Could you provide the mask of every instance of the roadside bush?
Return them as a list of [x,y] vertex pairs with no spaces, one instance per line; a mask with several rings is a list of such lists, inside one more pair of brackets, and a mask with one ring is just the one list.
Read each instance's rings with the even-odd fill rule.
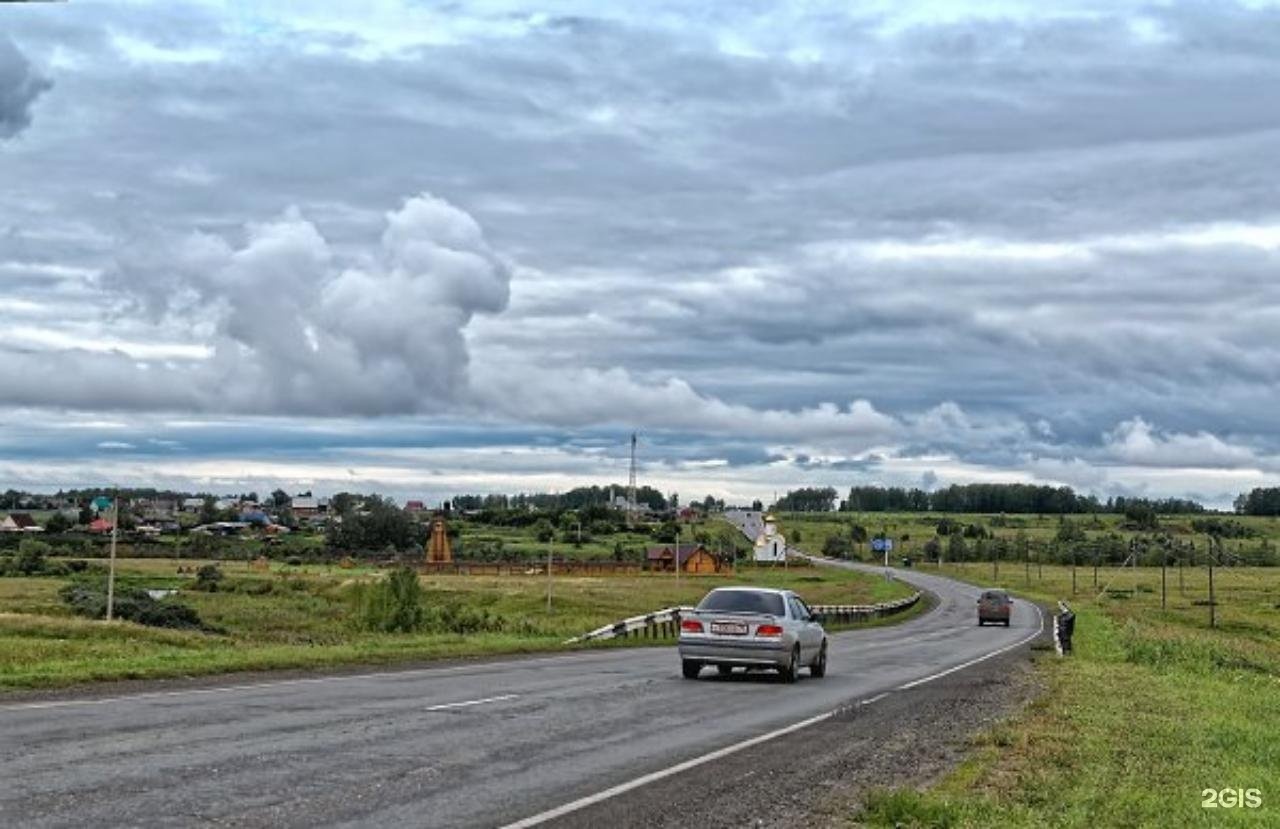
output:
[[539,542],[545,543],[551,541],[554,537],[554,529],[550,522],[545,519],[541,519],[534,526],[534,535]]
[[358,585],[354,588],[355,624],[360,629],[373,632],[392,633],[430,632],[464,634],[498,631],[506,629],[505,620],[482,609],[472,609],[454,601],[430,608],[415,570],[408,568],[400,568],[393,571],[387,579],[375,583]]
[[422,629],[426,617],[423,599],[423,592],[416,572],[409,568],[397,568],[387,579],[368,585],[360,585],[356,592],[357,618],[358,626],[365,630],[380,632],[413,632]]
[[203,565],[196,570],[196,581],[194,589],[204,592],[217,592],[219,583],[224,579],[222,571],[215,565]]
[[666,521],[652,529],[651,534],[654,540],[663,543],[671,543],[675,542],[679,536],[680,529],[676,523],[671,521]]
[[[123,589],[115,591],[113,617],[153,627],[211,632],[217,632],[204,624],[194,609],[175,601],[153,599],[144,589]],[[106,593],[105,586],[74,583],[63,587],[59,593],[64,602],[78,615],[96,619],[104,619],[106,615]]]
[[838,535],[828,536],[823,545],[822,550],[824,555],[831,557],[847,557],[852,551],[852,544],[848,538]]
[[1252,538],[1258,534],[1254,529],[1238,521],[1216,517],[1197,518],[1191,521],[1191,527],[1194,532],[1217,536],[1222,538],[1237,539]]
[[430,615],[428,627],[433,630],[462,634],[468,634],[503,630],[504,626],[501,617],[492,616],[487,610],[474,610],[455,604],[446,604]]
[[241,594],[258,596],[265,595],[271,595],[274,591],[274,584],[269,580],[257,578],[239,579],[229,586],[236,592]]
[[17,552],[13,560],[13,568],[19,575],[33,575],[43,573],[47,567],[46,557],[52,550],[50,545],[42,541],[34,539],[22,539],[19,544]]

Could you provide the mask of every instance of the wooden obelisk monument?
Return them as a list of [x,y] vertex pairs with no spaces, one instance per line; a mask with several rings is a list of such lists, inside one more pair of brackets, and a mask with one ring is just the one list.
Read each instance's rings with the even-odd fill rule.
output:
[[452,561],[452,551],[445,521],[442,516],[438,515],[432,519],[431,532],[427,545],[426,554],[426,559],[428,563]]

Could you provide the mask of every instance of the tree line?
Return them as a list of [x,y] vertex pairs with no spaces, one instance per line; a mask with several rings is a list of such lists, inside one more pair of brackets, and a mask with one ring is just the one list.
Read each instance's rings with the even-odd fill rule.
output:
[[1275,516],[1280,515],[1280,488],[1273,487],[1269,488],[1254,488],[1250,492],[1241,494],[1235,499],[1234,506],[1236,512],[1244,515],[1267,516]]
[[[1114,513],[1121,514],[1149,513],[1153,515],[1204,513],[1207,509],[1196,501],[1174,498],[1156,499],[1113,497],[1101,502],[1096,496],[1079,494],[1070,488],[1016,483],[998,484],[976,484],[952,485],[932,492],[917,488],[873,486],[854,486],[837,506],[837,491],[832,488],[802,488],[790,491],[773,506],[780,511],[809,512],[827,512],[837,509],[844,512],[918,512],[1056,514]],[[1275,493],[1274,512],[1260,514],[1280,514],[1280,488]]]
[[[453,509],[465,511],[484,510],[579,510],[591,507],[611,507],[610,497],[626,497],[628,489],[622,485],[606,486],[585,486],[573,488],[563,493],[534,493],[471,495],[465,494],[453,496],[451,504]],[[638,486],[636,492],[636,505],[658,512],[666,511],[672,504],[667,496],[650,486]]]

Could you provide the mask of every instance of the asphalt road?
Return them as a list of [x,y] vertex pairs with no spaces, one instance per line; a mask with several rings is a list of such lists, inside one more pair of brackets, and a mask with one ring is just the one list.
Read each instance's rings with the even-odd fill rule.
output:
[[[685,681],[671,647],[586,652],[430,668],[92,697],[0,704],[0,826],[164,825],[309,826],[498,826],[528,818],[851,704],[875,701],[1029,640],[1041,627],[1040,611],[1018,601],[1010,629],[975,625],[975,589],[938,576],[901,570],[897,576],[925,588],[939,599],[935,610],[900,625],[832,635],[828,677],[786,686],[765,675]],[[804,739],[799,732],[777,739]]]

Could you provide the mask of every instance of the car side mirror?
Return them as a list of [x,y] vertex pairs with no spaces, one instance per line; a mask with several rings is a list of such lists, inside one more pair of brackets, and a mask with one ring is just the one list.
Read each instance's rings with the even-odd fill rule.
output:
[[810,616],[810,621],[817,623],[823,623],[825,620],[822,614],[818,613],[812,613]]

